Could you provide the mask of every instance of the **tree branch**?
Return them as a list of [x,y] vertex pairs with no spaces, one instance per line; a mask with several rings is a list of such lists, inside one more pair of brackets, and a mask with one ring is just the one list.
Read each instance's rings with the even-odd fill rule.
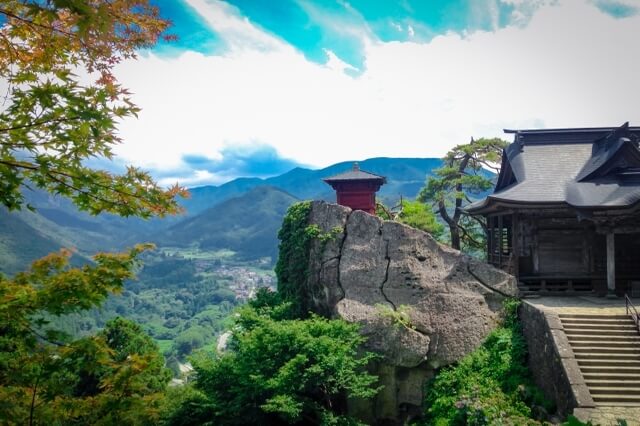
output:
[[472,242],[474,246],[478,247],[482,246],[482,243],[478,241],[463,227],[458,224],[457,227],[458,230],[462,231],[462,232],[467,240]]
[[[22,125],[6,128],[0,128],[0,132],[6,132],[18,130],[26,128],[41,126],[41,125],[53,123],[60,123],[79,120],[79,117],[67,117],[65,118],[45,120],[38,122],[34,122]],[[3,143],[3,145],[5,144],[7,143]]]
[[58,28],[51,26],[44,25],[30,20],[17,15],[4,9],[0,9],[0,13],[10,18],[12,18],[24,23],[30,26],[33,26],[52,31],[71,37],[78,37],[73,33],[64,31]]
[[39,383],[41,374],[40,373],[37,377],[36,382],[33,388],[31,405],[30,406],[29,425],[32,426],[33,424],[33,420],[35,407],[35,403],[38,385]]

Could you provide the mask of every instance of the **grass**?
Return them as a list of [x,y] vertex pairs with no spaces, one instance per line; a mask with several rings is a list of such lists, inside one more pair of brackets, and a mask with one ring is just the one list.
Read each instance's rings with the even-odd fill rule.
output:
[[173,342],[173,340],[169,339],[155,339],[155,340],[159,347],[160,351],[160,353],[164,353],[170,350],[172,346]]

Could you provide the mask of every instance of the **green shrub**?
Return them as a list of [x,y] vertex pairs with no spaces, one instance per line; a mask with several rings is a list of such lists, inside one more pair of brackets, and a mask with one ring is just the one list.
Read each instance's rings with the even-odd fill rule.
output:
[[456,366],[448,367],[439,372],[435,378],[427,384],[425,404],[426,408],[426,424],[449,425],[538,424],[532,417],[532,406],[539,405],[548,410],[553,409],[533,383],[526,365],[527,348],[516,314],[519,302],[515,300],[507,300],[504,304],[503,316],[500,326],[489,335],[481,347],[464,358]]
[[278,258],[275,268],[278,281],[278,292],[283,301],[290,302],[290,308],[293,315],[299,318],[307,317],[309,309],[308,296],[305,291],[304,286],[308,276],[310,247],[311,242],[315,240],[319,241],[322,248],[343,230],[339,227],[335,228],[328,232],[324,232],[317,224],[309,224],[308,220],[311,209],[311,201],[304,201],[292,205],[288,210],[278,235],[280,241]]
[[295,310],[300,317],[305,316],[307,303],[302,285],[306,280],[308,272],[309,254],[309,249],[312,238],[307,229],[311,203],[307,201],[294,204],[288,210],[278,235],[280,241],[279,248],[279,254],[275,269],[278,281],[278,292],[282,298],[291,301]]
[[[234,318],[233,337],[227,351],[222,354],[200,353],[191,358],[197,375],[190,396],[184,398],[180,403],[168,408],[167,423],[171,425],[201,425],[205,419],[212,425],[250,425],[312,424],[335,425],[358,424],[344,413],[344,397],[370,398],[377,393],[376,377],[366,373],[365,366],[376,356],[359,350],[364,339],[358,332],[358,326],[341,320],[330,320],[312,315],[306,320],[276,320],[271,314],[279,315],[280,307],[267,304],[258,309],[249,305],[240,309]],[[265,300],[271,296],[264,292],[261,297]]]

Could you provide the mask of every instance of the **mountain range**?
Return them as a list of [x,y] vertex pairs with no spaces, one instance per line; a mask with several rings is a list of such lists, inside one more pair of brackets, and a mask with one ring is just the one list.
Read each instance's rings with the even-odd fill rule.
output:
[[[255,178],[239,178],[219,186],[204,186],[189,189],[193,197],[184,201],[183,204],[189,215],[197,214],[214,204],[245,193],[249,190],[258,186],[267,185],[280,189],[300,199],[321,199],[329,201],[335,201],[335,193],[322,179],[351,169],[353,162],[341,162],[319,170],[314,170],[297,167],[283,174],[265,179]],[[387,182],[378,193],[378,197],[387,202],[396,202],[400,196],[414,198],[425,183],[426,177],[433,169],[441,166],[442,160],[435,158],[373,158],[358,162],[361,169],[387,177]]]
[[[264,179],[252,177],[239,178],[218,186],[203,186],[190,189],[191,197],[181,201],[186,213],[166,219],[143,220],[136,218],[123,218],[108,214],[93,216],[79,210],[68,200],[39,191],[26,191],[25,198],[37,211],[10,212],[0,207],[0,272],[10,274],[26,268],[31,261],[62,247],[75,248],[77,263],[98,251],[118,250],[141,241],[152,241],[161,246],[196,247],[207,250],[230,249],[241,259],[254,259],[270,256],[274,261],[277,250],[277,233],[287,208],[297,200],[312,199],[335,200],[335,193],[322,179],[350,169],[353,162],[343,162],[318,170],[295,168],[281,175]],[[432,158],[374,158],[359,162],[361,169],[387,177],[388,183],[381,188],[378,197],[388,204],[395,203],[401,197],[414,198],[433,169],[441,166],[441,160]]]

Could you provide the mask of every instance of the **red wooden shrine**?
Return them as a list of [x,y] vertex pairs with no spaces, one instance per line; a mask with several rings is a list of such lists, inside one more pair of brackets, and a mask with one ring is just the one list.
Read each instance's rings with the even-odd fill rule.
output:
[[360,170],[358,163],[354,163],[352,170],[327,178],[323,179],[327,184],[331,185],[337,194],[337,203],[349,207],[354,210],[361,210],[375,215],[375,207],[376,205],[375,194],[384,183],[386,183],[386,177]]

